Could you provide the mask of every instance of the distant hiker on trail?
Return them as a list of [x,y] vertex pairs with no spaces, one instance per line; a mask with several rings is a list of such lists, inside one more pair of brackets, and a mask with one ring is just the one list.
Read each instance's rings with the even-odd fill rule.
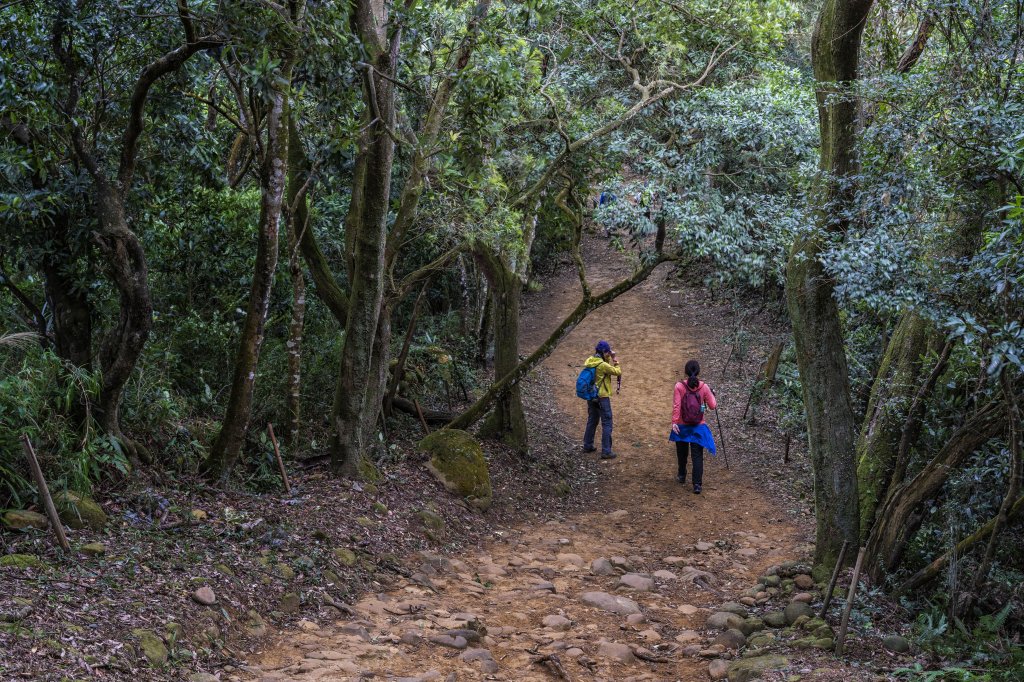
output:
[[602,459],[611,459],[616,456],[612,449],[612,412],[610,398],[612,391],[612,377],[621,377],[622,372],[613,350],[607,341],[598,341],[595,354],[587,359],[577,381],[577,395],[587,401],[588,409],[588,419],[585,431],[583,449],[585,453],[595,452],[594,439],[599,420],[602,426]]
[[675,386],[672,419],[672,427],[669,440],[675,442],[678,465],[677,481],[685,485],[688,454],[692,456],[692,471],[693,493],[701,494],[703,471],[703,452],[706,448],[713,456],[716,452],[716,446],[710,429],[705,422],[704,414],[707,409],[717,409],[717,403],[713,392],[707,384],[699,380],[700,366],[696,360],[689,360],[684,367],[688,378],[686,382],[677,382]]

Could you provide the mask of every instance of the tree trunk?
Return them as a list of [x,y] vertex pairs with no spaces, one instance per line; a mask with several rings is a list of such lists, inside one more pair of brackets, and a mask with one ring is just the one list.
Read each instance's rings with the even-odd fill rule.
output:
[[[214,441],[208,458],[204,464],[205,474],[212,479],[223,479],[229,474],[240,454],[250,418],[259,357],[264,336],[266,321],[278,258],[279,233],[287,173],[288,117],[288,94],[286,89],[273,92],[267,117],[265,153],[260,166],[261,199],[255,271],[251,286],[246,317],[239,344],[226,413],[219,433]],[[291,63],[286,61],[280,74],[286,84],[290,81]]]
[[878,510],[877,519],[867,543],[867,570],[873,581],[878,582],[898,565],[907,544],[919,527],[923,517],[920,511],[921,506],[937,494],[952,472],[960,468],[966,459],[988,440],[1002,431],[1005,426],[1005,413],[994,400],[979,411],[953,434],[932,460],[912,479],[898,488],[890,490],[888,497]]
[[897,451],[905,420],[916,392],[922,368],[922,359],[931,342],[937,340],[932,324],[913,311],[906,311],[901,317],[886,349],[872,386],[866,414],[857,444],[858,484],[861,540],[865,541],[873,523],[877,507],[885,497],[895,464]]
[[148,284],[148,270],[145,255],[141,243],[127,225],[123,203],[116,189],[98,174],[94,176],[97,192],[97,212],[102,230],[96,239],[105,258],[105,265],[118,291],[119,299],[119,317],[116,325],[104,338],[99,355],[102,378],[100,392],[95,412],[97,421],[106,433],[119,440],[129,460],[136,465],[141,461],[149,463],[151,458],[145,447],[124,436],[119,423],[119,409],[124,387],[130,378],[143,349],[152,325],[152,306]]
[[483,288],[483,300],[481,306],[479,322],[477,329],[477,343],[476,358],[477,364],[481,367],[486,367],[488,352],[490,347],[491,321],[493,306],[493,301],[489,287],[486,284]]
[[92,312],[86,292],[76,287],[66,271],[72,261],[71,247],[68,242],[69,216],[65,211],[59,211],[49,232],[55,249],[43,259],[44,289],[46,301],[51,312],[53,331],[54,349],[59,357],[75,366],[90,370],[92,366]]
[[357,0],[354,18],[363,47],[373,68],[364,71],[363,96],[367,106],[366,123],[361,139],[349,215],[346,220],[346,239],[350,244],[351,263],[349,271],[351,286],[339,374],[332,411],[332,420],[335,431],[331,449],[332,464],[336,471],[351,476],[358,474],[364,449],[368,409],[373,411],[375,420],[380,403],[369,409],[367,403],[368,389],[376,385],[374,355],[375,343],[383,306],[387,222],[394,150],[394,143],[391,137],[395,119],[395,99],[393,82],[395,62],[384,33],[384,5],[376,0]]
[[819,260],[831,233],[845,233],[848,228],[845,205],[851,198],[842,181],[855,171],[855,143],[858,103],[849,88],[857,78],[861,37],[872,0],[827,0],[818,17],[812,40],[812,53],[821,137],[820,171],[814,187],[816,210],[814,230],[797,238],[791,251],[786,277],[787,305],[791,317],[807,418],[809,448],[814,472],[817,526],[815,564],[833,566],[844,540],[856,545],[859,540],[854,416],[851,401],[848,371],[839,312],[834,296],[834,283]]
[[366,387],[361,427],[363,443],[367,453],[377,448],[379,442],[376,438],[388,382],[390,361],[392,328],[391,324],[392,310],[392,300],[385,298],[381,308],[374,340],[373,356]]
[[145,253],[139,240],[129,227],[125,207],[125,200],[132,185],[141,138],[145,127],[145,105],[152,86],[163,77],[178,70],[190,57],[200,51],[221,45],[223,41],[215,35],[197,38],[192,20],[187,11],[178,11],[185,33],[185,43],[145,65],[134,84],[127,108],[127,121],[121,139],[116,181],[108,179],[97,160],[87,148],[82,130],[75,119],[83,81],[80,71],[81,64],[75,50],[76,7],[69,3],[60,5],[51,42],[56,59],[61,65],[67,80],[67,97],[63,111],[70,123],[69,130],[73,150],[93,180],[99,229],[96,239],[119,296],[119,314],[117,324],[104,338],[99,355],[102,382],[95,415],[100,426],[111,436],[119,441],[131,462],[149,461],[149,453],[143,446],[124,437],[119,424],[119,408],[123,390],[135,367],[152,327],[152,310]]
[[425,297],[429,284],[429,279],[424,284],[414,303],[403,344],[396,362],[391,372],[390,381],[384,403],[384,416],[389,417],[392,411],[392,404],[398,391],[399,386],[404,376],[405,365],[417,325],[422,303]]
[[[289,270],[292,283],[292,302],[287,345],[288,361],[287,399],[288,427],[284,435],[290,444],[296,441],[301,424],[301,377],[302,347],[306,301],[306,285],[300,252],[300,243],[303,232],[309,229],[308,220],[309,216],[305,189],[302,189],[306,181],[304,175],[296,173],[296,167],[289,164],[289,180],[287,190],[287,225],[289,233]],[[289,147],[289,160],[295,158]]]
[[[494,371],[497,379],[514,371],[519,364],[519,349],[518,345],[520,301],[523,284],[518,274],[506,265],[501,258],[485,245],[477,244],[473,250],[481,267],[488,278],[492,297],[492,321],[494,332]],[[500,440],[520,451],[527,450],[528,436],[520,389],[517,382],[498,398],[492,412],[480,429],[481,437]]]

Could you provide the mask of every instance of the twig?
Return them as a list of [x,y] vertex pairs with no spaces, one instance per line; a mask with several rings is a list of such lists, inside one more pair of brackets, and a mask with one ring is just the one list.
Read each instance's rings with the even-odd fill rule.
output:
[[21,438],[24,452],[27,458],[41,498],[47,516],[57,538],[59,546],[66,552],[70,553],[71,549],[53,502],[42,471],[31,443],[27,435],[23,434]]
[[267,429],[268,433],[273,445],[279,469],[286,494],[290,495],[291,493],[289,480],[286,472],[280,452],[278,442],[275,436],[272,424],[268,422]]
[[843,654],[845,641],[849,620],[858,586],[859,578],[865,552],[863,546],[859,551],[851,580],[846,604],[844,610],[836,642],[836,656],[842,656]]
[[328,605],[337,609],[346,615],[353,616],[357,615],[354,609],[348,605],[334,600],[329,594],[325,593],[323,595],[323,599]]
[[[849,540],[844,540],[827,590],[824,597],[824,602],[819,615],[820,618],[824,619],[830,604],[833,594],[834,589],[844,562],[845,556],[849,546]],[[787,433],[787,454],[788,452],[788,435]]]
[[564,668],[557,654],[550,654],[540,656],[531,660],[531,665],[542,664],[557,677],[568,682],[572,682],[572,678]]

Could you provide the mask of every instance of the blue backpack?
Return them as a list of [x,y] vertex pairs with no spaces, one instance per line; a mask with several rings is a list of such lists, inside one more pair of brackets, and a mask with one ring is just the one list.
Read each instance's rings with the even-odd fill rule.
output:
[[596,383],[596,367],[585,367],[579,374],[576,383],[576,395],[580,398],[589,401],[598,399],[598,389]]

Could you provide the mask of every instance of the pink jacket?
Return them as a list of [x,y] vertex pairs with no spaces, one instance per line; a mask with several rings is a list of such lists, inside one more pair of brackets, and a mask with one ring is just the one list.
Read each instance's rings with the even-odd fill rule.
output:
[[[674,424],[682,424],[681,415],[682,403],[684,392],[691,390],[681,382],[676,383],[674,393],[672,420]],[[701,397],[703,403],[707,405],[708,409],[717,409],[717,404],[716,399],[709,386],[703,382],[699,382],[698,391]],[[702,419],[701,424],[707,423]]]

